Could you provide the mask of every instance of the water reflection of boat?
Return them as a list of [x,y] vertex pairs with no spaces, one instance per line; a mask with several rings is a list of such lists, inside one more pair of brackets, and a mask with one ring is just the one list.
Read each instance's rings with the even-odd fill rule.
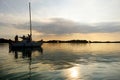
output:
[[28,37],[26,37],[23,35],[24,36],[19,38],[22,38],[22,41],[18,41],[18,35],[15,36],[15,42],[13,42],[9,43],[9,47],[15,47],[13,48],[20,47],[25,47],[23,48],[30,47],[38,47],[42,46],[43,42],[43,40],[37,42],[33,41],[32,40],[32,28],[31,15],[31,6],[29,2],[29,9],[30,23],[30,34],[28,34]]
[[22,58],[28,57],[29,58],[33,57],[32,56],[32,53],[36,51],[37,51],[42,54],[43,54],[43,50],[42,47],[30,48],[15,48],[11,47],[10,49],[9,47],[9,52],[12,53],[14,53],[15,58],[18,58],[18,53],[21,52],[22,54]]
[[13,47],[9,48],[9,53],[13,53],[16,60],[17,59],[19,58],[19,53],[22,53],[22,58],[27,58],[29,62],[28,63],[28,71],[29,69],[28,76],[28,80],[31,80],[32,68],[31,64],[32,66],[32,54],[36,51],[37,51],[42,54],[41,55],[43,54],[43,48],[42,47],[32,48],[11,48]]

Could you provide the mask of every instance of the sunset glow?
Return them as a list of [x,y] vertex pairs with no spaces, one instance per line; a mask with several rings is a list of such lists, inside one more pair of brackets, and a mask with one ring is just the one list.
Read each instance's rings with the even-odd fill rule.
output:
[[[61,40],[80,39],[84,40],[83,39],[95,41],[119,41],[120,39],[120,38],[116,36],[119,36],[120,32],[120,11],[119,9],[120,5],[120,1],[118,0],[18,0],[11,1],[9,0],[1,0],[0,3],[0,37],[10,39],[8,38],[13,39],[16,34],[20,35],[20,36],[24,34],[26,35],[29,34],[29,23],[28,6],[28,2],[30,1],[32,5],[32,17],[33,35],[33,39],[36,40],[44,39],[45,40],[53,40],[53,39],[57,40]],[[10,32],[8,33],[5,32]]]

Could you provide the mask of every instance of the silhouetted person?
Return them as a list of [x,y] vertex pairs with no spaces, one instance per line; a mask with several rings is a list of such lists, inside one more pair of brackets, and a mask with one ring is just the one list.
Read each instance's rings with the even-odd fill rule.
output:
[[32,36],[28,34],[28,41],[31,42],[32,41],[31,37]]
[[22,37],[19,37],[23,40],[27,39],[26,38],[24,34]]
[[26,38],[24,34],[22,38],[24,41]]
[[15,42],[18,42],[18,35],[16,35],[15,38]]
[[43,39],[40,40],[43,41]]

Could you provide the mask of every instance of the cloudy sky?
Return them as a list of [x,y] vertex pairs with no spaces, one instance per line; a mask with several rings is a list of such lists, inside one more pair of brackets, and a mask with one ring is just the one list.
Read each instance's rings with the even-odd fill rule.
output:
[[28,6],[28,2],[31,2],[32,10],[32,17],[33,35],[33,39],[36,40],[42,39],[47,40],[57,39],[60,40],[79,39],[96,40],[100,40],[104,41],[109,40],[109,41],[120,40],[119,33],[120,35],[120,0],[0,0],[0,38],[9,38],[14,39],[14,37],[17,33],[20,37],[21,36],[25,34],[26,36],[29,32],[29,23]]

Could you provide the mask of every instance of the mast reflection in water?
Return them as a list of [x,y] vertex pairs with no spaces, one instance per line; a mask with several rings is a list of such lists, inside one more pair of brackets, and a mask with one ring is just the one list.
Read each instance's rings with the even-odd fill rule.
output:
[[43,48],[42,47],[38,47],[36,48],[9,48],[9,53],[13,53],[14,54],[14,58],[17,59],[19,58],[19,55],[17,54],[21,53],[22,55],[22,57],[23,59],[28,58],[29,62],[27,63],[29,63],[28,70],[29,68],[28,79],[31,80],[31,71],[32,67],[31,69],[32,59],[32,53],[36,52],[34,51],[37,51],[42,54],[41,55],[43,54]]

